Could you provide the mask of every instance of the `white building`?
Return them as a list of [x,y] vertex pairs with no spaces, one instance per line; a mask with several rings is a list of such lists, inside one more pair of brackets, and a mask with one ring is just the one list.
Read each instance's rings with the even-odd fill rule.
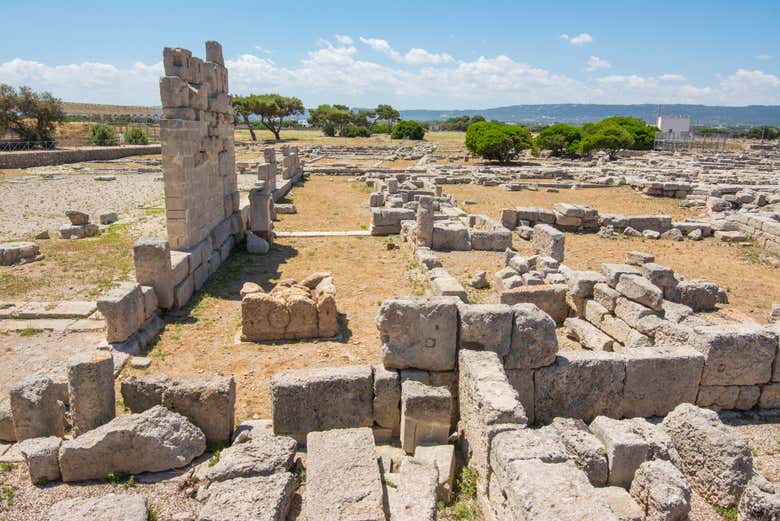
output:
[[657,127],[665,134],[675,137],[687,136],[690,132],[690,116],[675,116],[659,115],[657,118]]

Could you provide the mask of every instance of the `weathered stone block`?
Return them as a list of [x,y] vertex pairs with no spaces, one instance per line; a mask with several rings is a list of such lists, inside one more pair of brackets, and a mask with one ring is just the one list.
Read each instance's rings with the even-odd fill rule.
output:
[[458,306],[459,320],[459,330],[458,343],[460,349],[484,350],[496,352],[502,358],[509,353],[513,326],[514,313],[511,306],[499,304],[462,304]]
[[694,489],[709,502],[725,507],[736,506],[753,472],[753,464],[747,438],[732,428],[725,426],[720,420],[715,412],[688,404],[681,404],[668,414],[660,425],[670,437],[683,463],[686,477]]
[[551,424],[551,428],[555,430],[564,445],[569,456],[587,475],[590,482],[595,486],[605,486],[608,478],[608,463],[605,448],[601,442],[588,428],[582,420],[567,418],[555,418]]
[[62,442],[61,438],[54,436],[28,439],[19,444],[20,451],[24,457],[27,464],[30,477],[32,483],[37,484],[44,482],[59,480],[61,476],[58,459],[59,449]]
[[743,325],[724,326],[723,325],[697,327],[690,339],[690,345],[705,355],[705,361],[701,385],[751,385],[769,382],[772,375],[772,365],[777,349],[777,336],[756,326]]
[[307,462],[306,513],[308,519],[384,521],[382,484],[371,430],[366,428],[340,429],[321,432],[310,432],[307,437],[308,456]]
[[645,513],[645,521],[687,521],[690,510],[691,487],[680,470],[668,461],[655,460],[642,463],[636,472],[630,488],[630,494],[642,508]]
[[147,500],[143,495],[131,494],[115,494],[111,493],[104,496],[87,498],[68,499],[57,502],[48,513],[47,521],[71,521],[80,520],[101,521],[148,521],[148,514]]
[[246,478],[233,479],[212,484],[208,490],[208,499],[198,515],[198,521],[229,521],[244,520],[285,521],[291,505],[297,482],[295,476],[288,472],[279,472],[266,476],[258,476]]
[[417,445],[446,444],[450,433],[450,416],[452,396],[448,388],[428,385],[419,381],[409,379],[402,382],[401,401],[401,425],[400,432],[402,448],[409,454],[413,454]]
[[562,232],[547,224],[538,224],[533,227],[533,234],[531,244],[534,253],[541,255],[549,256],[560,262],[564,261],[565,236]]
[[94,351],[94,352],[79,356],[69,362],[67,371],[70,409],[72,420],[74,436],[78,436],[108,422],[115,417],[116,404],[114,382],[114,364],[112,354],[107,351]]
[[60,437],[64,436],[64,413],[63,406],[60,401],[61,391],[53,380],[47,376],[33,374],[26,377],[12,385],[9,392],[11,409],[13,418],[15,440],[21,441],[31,438],[54,436]]
[[153,287],[157,298],[157,303],[161,308],[168,309],[173,307],[174,297],[173,291],[174,285],[174,274],[171,265],[171,253],[169,243],[163,239],[153,238],[141,238],[134,244],[133,253],[136,276],[136,280],[139,284]]
[[510,369],[526,369],[546,366],[554,362],[558,347],[557,337],[555,331],[555,322],[548,314],[534,304],[518,304],[512,307],[514,314],[510,350],[504,361],[505,366]]
[[415,368],[436,371],[446,371],[454,369],[456,352],[458,324],[458,316],[456,300],[450,297],[435,297],[427,299],[405,297],[387,299],[380,308],[376,321],[382,343],[382,356],[385,367],[398,369]]
[[659,346],[650,348],[633,348],[625,351],[626,368],[623,407],[623,414],[628,417],[640,417],[663,416],[681,403],[695,403],[705,358],[697,351],[687,347],[667,347]]
[[373,414],[375,423],[381,427],[386,429],[390,429],[393,434],[400,434],[400,413],[401,381],[398,372],[393,370],[388,370],[380,365],[373,365]]
[[97,299],[97,307],[106,320],[107,334],[107,342],[124,342],[134,333],[138,330],[143,323],[145,318],[143,297],[139,283],[122,283],[120,286],[111,290]]
[[537,369],[534,374],[535,416],[537,422],[548,423],[555,417],[565,417],[578,418],[587,422],[600,415],[618,417],[622,416],[623,384],[625,377],[625,361],[621,354],[598,351],[573,351],[559,353],[554,364]]
[[624,295],[630,299],[657,311],[661,309],[661,305],[663,300],[663,294],[660,289],[644,277],[636,275],[625,274],[621,275],[615,288],[618,292]]
[[359,427],[370,427],[373,423],[373,383],[371,366],[366,365],[297,370],[278,373],[271,378],[271,395],[274,432],[278,434],[289,434],[297,437],[313,431]]

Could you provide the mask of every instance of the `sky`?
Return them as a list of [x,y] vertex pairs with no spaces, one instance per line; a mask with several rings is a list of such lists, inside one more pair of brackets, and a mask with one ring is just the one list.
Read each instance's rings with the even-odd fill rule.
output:
[[132,105],[158,105],[163,47],[183,47],[204,58],[206,39],[222,42],[232,94],[276,92],[300,98],[308,108],[329,102],[364,108],[387,102],[400,109],[478,109],[517,104],[560,103],[685,103],[735,106],[780,104],[780,0],[572,1],[383,1],[190,1],[140,0],[110,2],[2,0],[3,32],[0,47],[0,82],[48,91],[67,101]]

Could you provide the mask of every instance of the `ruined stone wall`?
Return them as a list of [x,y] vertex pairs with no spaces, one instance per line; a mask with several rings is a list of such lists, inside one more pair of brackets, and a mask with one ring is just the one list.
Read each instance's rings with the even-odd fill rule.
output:
[[63,150],[45,150],[10,152],[0,153],[0,169],[15,169],[65,164],[99,160],[110,160],[139,155],[151,155],[160,153],[161,147],[158,143],[154,145],[103,147],[91,147]]
[[164,48],[165,76],[159,81],[164,118],[161,123],[162,163],[164,179],[168,239],[173,249],[189,249],[208,237],[211,230],[240,208],[235,166],[233,111],[228,93],[228,72],[224,65],[221,47],[217,42],[206,42],[206,61],[193,57],[190,51],[178,48]]

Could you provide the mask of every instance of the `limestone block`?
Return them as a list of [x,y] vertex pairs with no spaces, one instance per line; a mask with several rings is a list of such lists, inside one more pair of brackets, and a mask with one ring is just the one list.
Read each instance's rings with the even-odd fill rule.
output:
[[160,93],[162,104],[164,108],[184,108],[188,106],[189,101],[188,86],[187,82],[176,76],[165,76],[160,78],[159,84],[160,88]]
[[658,427],[651,424],[642,418],[636,418],[620,420],[599,416],[592,421],[589,428],[593,433],[605,446],[609,468],[608,484],[628,489],[639,466],[646,461],[657,459],[667,460],[679,465],[679,456],[672,445],[672,440]]
[[748,410],[753,408],[759,401],[761,394],[761,390],[758,385],[744,386],[703,386],[699,386],[699,392],[695,401],[696,405],[717,411],[725,409]]
[[607,280],[607,284],[614,289],[617,285],[621,276],[625,274],[641,275],[642,271],[638,267],[626,264],[620,264],[602,263],[602,272]]
[[654,285],[660,288],[668,288],[677,286],[678,282],[672,269],[653,262],[642,264],[642,275]]
[[755,475],[749,482],[745,489],[738,506],[738,519],[748,521],[776,521],[780,512],[780,485],[768,481],[759,475]]
[[622,344],[625,344],[634,330],[620,318],[616,318],[610,315],[604,315],[601,322],[600,327],[603,331]]
[[143,297],[139,283],[121,283],[120,285],[97,299],[97,307],[106,320],[107,334],[106,338],[108,342],[124,342],[142,326],[145,317]]
[[382,484],[371,430],[367,428],[339,429],[322,432],[310,432],[307,437],[308,456],[307,461],[306,513],[309,519],[336,520],[358,519],[366,521],[384,521]]
[[445,221],[435,221],[433,228],[432,249],[443,251],[451,250],[456,251],[467,251],[472,249],[469,237],[469,230],[466,226],[459,222]]
[[555,323],[550,316],[534,304],[517,304],[511,308],[514,314],[510,350],[504,361],[506,367],[510,369],[526,369],[546,366],[554,362],[558,347],[557,337],[555,333]]
[[663,294],[661,290],[646,278],[636,275],[624,274],[619,277],[618,283],[615,288],[618,292],[630,299],[654,310],[660,311],[663,299]]
[[415,449],[414,460],[436,466],[438,473],[438,481],[436,489],[436,499],[442,501],[448,505],[451,501],[454,482],[456,465],[454,445],[433,445],[429,446],[419,446]]
[[615,290],[605,283],[599,283],[594,286],[593,296],[595,301],[602,306],[609,312],[613,312],[615,308],[616,303],[619,293]]
[[130,376],[122,380],[120,390],[125,407],[135,413],[143,412],[157,405],[162,405],[162,395],[165,388],[171,385],[176,385],[174,380],[165,375],[149,375],[140,377]]
[[760,398],[758,403],[759,407],[765,409],[780,408],[780,383],[773,383],[762,386]]
[[592,271],[573,271],[568,278],[569,291],[572,295],[585,298],[592,297],[594,292],[594,287],[598,284],[603,284],[605,281],[604,277],[599,273]]
[[680,303],[689,306],[694,312],[714,310],[717,302],[718,286],[713,283],[701,280],[687,280],[679,283],[675,289],[676,301]]
[[549,315],[558,324],[562,324],[569,313],[569,307],[566,300],[567,288],[566,284],[553,285],[527,286],[516,288],[512,290],[499,292],[499,303],[513,305],[522,303],[533,304]]
[[554,364],[537,369],[534,374],[534,385],[535,417],[537,422],[548,423],[556,416],[578,418],[588,422],[600,415],[618,417],[622,416],[623,386],[625,375],[625,360],[621,354],[599,351],[573,351],[559,353]]
[[439,473],[435,464],[406,456],[401,462],[399,473],[391,475],[397,482],[397,489],[388,488],[388,498],[390,518],[394,520],[405,521],[435,521],[437,517],[437,494],[439,478]]
[[563,263],[564,258],[565,238],[564,233],[547,224],[538,224],[533,227],[534,231],[531,243],[532,248],[536,254],[549,256]]
[[116,406],[114,383],[114,364],[112,354],[107,351],[93,351],[76,357],[69,362],[67,371],[70,409],[72,420],[74,436],[78,436],[108,422],[114,418]]
[[401,401],[401,425],[400,432],[402,448],[409,454],[413,454],[417,445],[446,444],[450,433],[450,415],[452,395],[446,387],[437,387],[414,380],[409,379],[402,382]]
[[373,387],[371,366],[365,365],[296,370],[278,373],[271,378],[271,395],[274,433],[298,436],[314,431],[360,427],[369,427],[373,425]]
[[80,520],[101,521],[147,521],[149,516],[146,497],[135,494],[112,494],[103,496],[62,500],[54,504],[48,514],[47,521],[75,521]]
[[582,420],[569,418],[555,418],[551,424],[551,428],[555,430],[566,449],[569,458],[573,460],[579,468],[585,472],[590,482],[595,486],[605,486],[608,479],[608,463],[605,448],[601,442],[588,428]]
[[723,424],[715,412],[688,404],[681,404],[665,417],[661,426],[671,438],[682,460],[686,477],[694,489],[710,503],[728,507],[736,505],[753,473],[753,464],[747,438],[734,429]]
[[297,444],[294,439],[284,436],[276,436],[267,431],[258,430],[246,431],[238,436],[229,447],[224,448],[219,455],[219,460],[205,469],[205,478],[211,483],[258,476],[265,476],[290,470],[293,464]]
[[762,330],[760,326],[742,325],[697,326],[694,330],[695,334],[690,337],[690,345],[705,355],[705,363],[701,381],[701,385],[751,385],[769,382],[772,375],[772,365],[777,349],[777,336],[771,332]]
[[508,381],[512,387],[518,393],[518,399],[524,410],[527,419],[527,423],[531,424],[535,422],[534,377],[534,369],[505,369],[506,376]]
[[208,489],[208,497],[198,516],[198,521],[228,521],[245,520],[284,521],[287,517],[295,491],[297,483],[295,476],[288,472],[279,472],[266,476],[258,476],[246,478],[233,479],[212,484]]
[[14,432],[13,415],[12,414],[10,401],[7,397],[3,399],[0,399],[0,442],[13,442],[17,440]]
[[427,299],[404,297],[387,299],[380,308],[376,321],[382,343],[382,356],[385,367],[398,369],[415,368],[437,371],[446,371],[454,369],[458,327],[457,323],[458,317],[456,300],[450,297],[434,297]]
[[416,218],[416,243],[418,246],[433,247],[434,223],[434,202],[432,196],[423,196],[418,199],[418,204]]
[[90,220],[89,214],[80,211],[74,210],[66,210],[65,214],[68,218],[73,226],[77,226],[89,224]]
[[651,347],[627,349],[624,354],[626,362],[623,409],[623,414],[628,417],[640,417],[663,416],[681,403],[695,403],[704,362],[704,356],[694,349],[687,347],[671,347],[657,346]]
[[230,441],[234,423],[236,390],[234,377],[211,376],[181,379],[163,389],[161,404],[170,410],[183,415],[200,429],[206,437],[207,443],[224,443]]
[[96,236],[99,232],[98,224],[90,223],[79,225],[73,225],[60,228],[60,237],[63,239],[79,239]]
[[638,251],[629,251],[626,255],[626,264],[637,266],[643,266],[649,263],[653,263],[655,259],[654,255],[649,253]]
[[44,482],[59,480],[61,476],[58,459],[59,449],[63,440],[55,435],[48,437],[27,439],[19,444],[19,448],[27,464],[30,477],[32,483],[37,484]]
[[143,413],[119,416],[111,421],[72,440],[65,440],[60,449],[59,458],[63,481],[67,482],[91,479],[101,479],[111,472],[120,471],[136,474],[144,472],[155,472],[182,467],[204,452],[206,447],[206,439],[202,432],[184,417],[161,406],[156,406]]
[[567,336],[576,340],[581,344],[583,348],[593,350],[612,351],[614,342],[612,338],[607,335],[590,323],[581,319],[575,318],[567,318],[564,323],[566,330]]
[[459,334],[458,339],[459,349],[485,350],[495,352],[502,358],[509,353],[513,324],[514,311],[509,305],[495,304],[459,304],[458,308],[459,318]]
[[60,401],[61,393],[56,383],[48,376],[37,374],[32,374],[13,384],[9,390],[11,412],[13,417],[14,436],[17,441],[22,441],[26,439],[53,436],[62,437],[64,433],[64,416],[63,406]]
[[630,494],[644,510],[646,521],[687,521],[690,510],[691,487],[680,470],[668,461],[656,460],[642,463],[636,472],[630,488]]
[[375,423],[381,427],[390,430],[395,435],[400,434],[400,408],[401,388],[400,377],[397,371],[387,369],[380,365],[373,365],[373,414]]
[[549,425],[538,429],[522,428],[507,430],[496,435],[492,442],[490,462],[492,471],[501,476],[511,475],[511,467],[517,462],[533,460],[537,460],[547,463],[560,463],[570,460],[566,448],[556,430]]

